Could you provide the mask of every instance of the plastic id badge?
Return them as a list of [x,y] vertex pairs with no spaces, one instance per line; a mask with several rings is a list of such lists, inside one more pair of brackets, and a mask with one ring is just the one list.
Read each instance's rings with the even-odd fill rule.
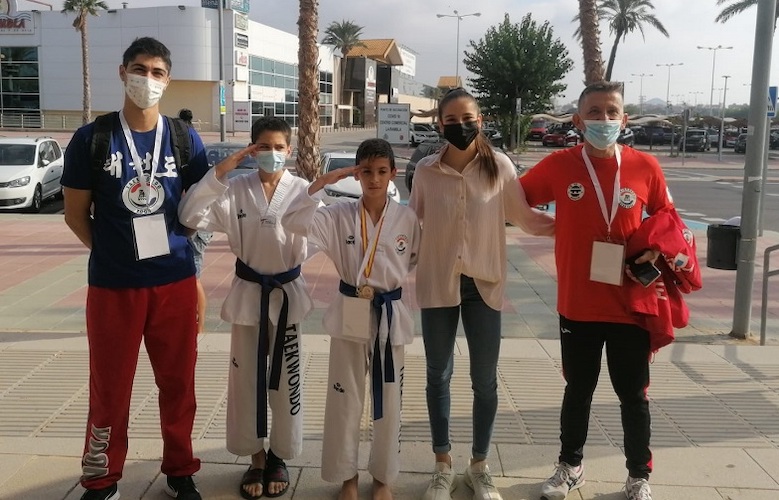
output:
[[620,286],[624,273],[625,249],[624,245],[599,241],[593,241],[592,257],[590,271],[590,280],[603,283]]
[[361,342],[369,342],[372,338],[371,317],[371,301],[362,298],[345,296],[343,298],[342,312],[343,336],[349,340]]
[[132,218],[132,224],[136,256],[137,260],[142,260],[150,258],[170,254],[167,229],[164,215],[163,213],[139,217]]

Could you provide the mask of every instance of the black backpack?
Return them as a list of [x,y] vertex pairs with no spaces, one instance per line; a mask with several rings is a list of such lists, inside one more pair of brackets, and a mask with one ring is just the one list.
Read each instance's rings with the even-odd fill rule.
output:
[[[90,148],[92,163],[92,184],[96,186],[98,177],[109,159],[110,141],[114,127],[119,127],[119,112],[112,112],[96,117]],[[164,116],[170,133],[171,143],[174,159],[185,187],[191,185],[187,180],[187,167],[191,157],[191,144],[189,132],[189,125],[181,119]]]

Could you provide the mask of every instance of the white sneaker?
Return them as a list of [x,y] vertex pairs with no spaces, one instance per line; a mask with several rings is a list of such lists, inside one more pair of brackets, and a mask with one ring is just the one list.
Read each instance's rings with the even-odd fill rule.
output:
[[647,479],[639,478],[633,478],[628,476],[625,487],[625,494],[628,500],[652,500],[651,492],[648,481]]
[[479,461],[467,468],[464,475],[466,485],[474,491],[473,500],[502,500],[502,496],[494,485],[486,461]]
[[543,484],[541,488],[541,498],[544,500],[564,500],[570,491],[580,488],[585,483],[583,475],[583,466],[573,467],[563,461],[556,465],[555,473],[548,479]]
[[423,496],[423,500],[451,500],[451,494],[454,490],[456,486],[455,484],[456,474],[446,462],[436,462],[435,466],[435,470],[427,489]]

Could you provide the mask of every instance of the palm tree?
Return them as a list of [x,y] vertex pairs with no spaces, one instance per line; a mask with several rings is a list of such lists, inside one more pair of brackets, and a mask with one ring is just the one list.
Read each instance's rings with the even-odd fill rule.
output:
[[[341,52],[343,59],[340,68],[339,95],[336,104],[343,104],[344,102],[346,75],[346,61],[347,55],[353,47],[366,46],[360,40],[363,28],[352,21],[343,20],[340,22],[332,21],[325,30],[325,35],[321,43],[335,46]],[[338,113],[336,113],[336,121],[338,121]],[[351,98],[348,100],[351,105]]]
[[599,23],[598,12],[596,6],[596,0],[579,0],[579,14],[581,39],[583,54],[585,81],[585,86],[603,79],[603,62],[600,48],[599,31]]
[[[604,80],[610,81],[619,43],[624,41],[629,33],[638,30],[645,39],[644,30],[644,25],[651,25],[668,38],[669,34],[661,22],[650,11],[655,8],[650,0],[601,0],[597,6],[599,20],[604,20],[608,22],[610,32],[616,36],[611,49]],[[581,37],[581,32],[578,28],[573,36]],[[574,23],[579,20],[578,15],[573,18]]]
[[[745,11],[745,10],[758,4],[758,0],[717,0],[717,5],[729,4],[719,13],[715,19],[716,22],[724,23],[732,17]],[[776,19],[779,19],[779,0],[777,0],[776,13]]]
[[298,137],[297,171],[300,175],[309,180],[313,180],[319,173],[319,156],[318,152],[320,127],[319,120],[319,52],[317,43],[318,33],[318,0],[300,0],[298,25],[299,29],[299,43],[298,60],[299,64]]
[[91,99],[89,69],[89,57],[87,35],[87,20],[88,16],[99,16],[99,10],[108,10],[108,5],[103,0],[65,0],[61,12],[66,13],[77,13],[76,17],[72,25],[80,33],[81,43],[83,82],[83,110],[82,119],[84,125],[91,121]]

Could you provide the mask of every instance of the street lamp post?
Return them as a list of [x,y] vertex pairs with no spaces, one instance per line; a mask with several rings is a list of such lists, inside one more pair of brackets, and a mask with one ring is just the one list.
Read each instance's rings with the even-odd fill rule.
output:
[[701,46],[697,46],[698,49],[711,50],[713,54],[712,63],[711,91],[710,96],[710,115],[713,116],[713,100],[714,86],[715,74],[716,54],[717,50],[730,50],[734,48],[731,46],[726,46],[719,45],[715,47]]
[[[664,66],[668,68],[667,87],[667,94],[666,99],[668,107],[669,115],[672,110],[671,108],[670,95],[670,81],[671,67],[676,66],[680,66],[685,63],[666,63],[664,64],[656,64],[657,67]],[[673,156],[674,154],[674,134],[675,134],[673,126],[671,128],[671,148],[670,155]]]
[[648,74],[643,73],[639,74],[631,74],[631,76],[639,77],[640,79],[640,93],[639,98],[640,114],[644,115],[643,114],[644,110],[643,109],[644,98],[643,91],[643,78],[646,76],[651,77],[654,75],[652,74]]
[[723,138],[724,134],[724,122],[726,105],[725,102],[727,94],[727,84],[730,77],[729,75],[724,75],[724,87],[722,104],[720,116],[720,127],[718,141],[718,161],[722,161]]
[[690,92],[690,94],[694,95],[694,108],[697,108],[697,105],[698,95],[703,95],[703,92],[701,91],[692,91],[694,92]]
[[436,17],[441,18],[448,17],[457,19],[456,51],[456,62],[455,83],[459,86],[459,59],[460,55],[459,50],[459,41],[460,23],[463,18],[473,16],[478,17],[482,14],[478,12],[467,14],[460,14],[457,10],[453,10],[453,14],[436,14]]

